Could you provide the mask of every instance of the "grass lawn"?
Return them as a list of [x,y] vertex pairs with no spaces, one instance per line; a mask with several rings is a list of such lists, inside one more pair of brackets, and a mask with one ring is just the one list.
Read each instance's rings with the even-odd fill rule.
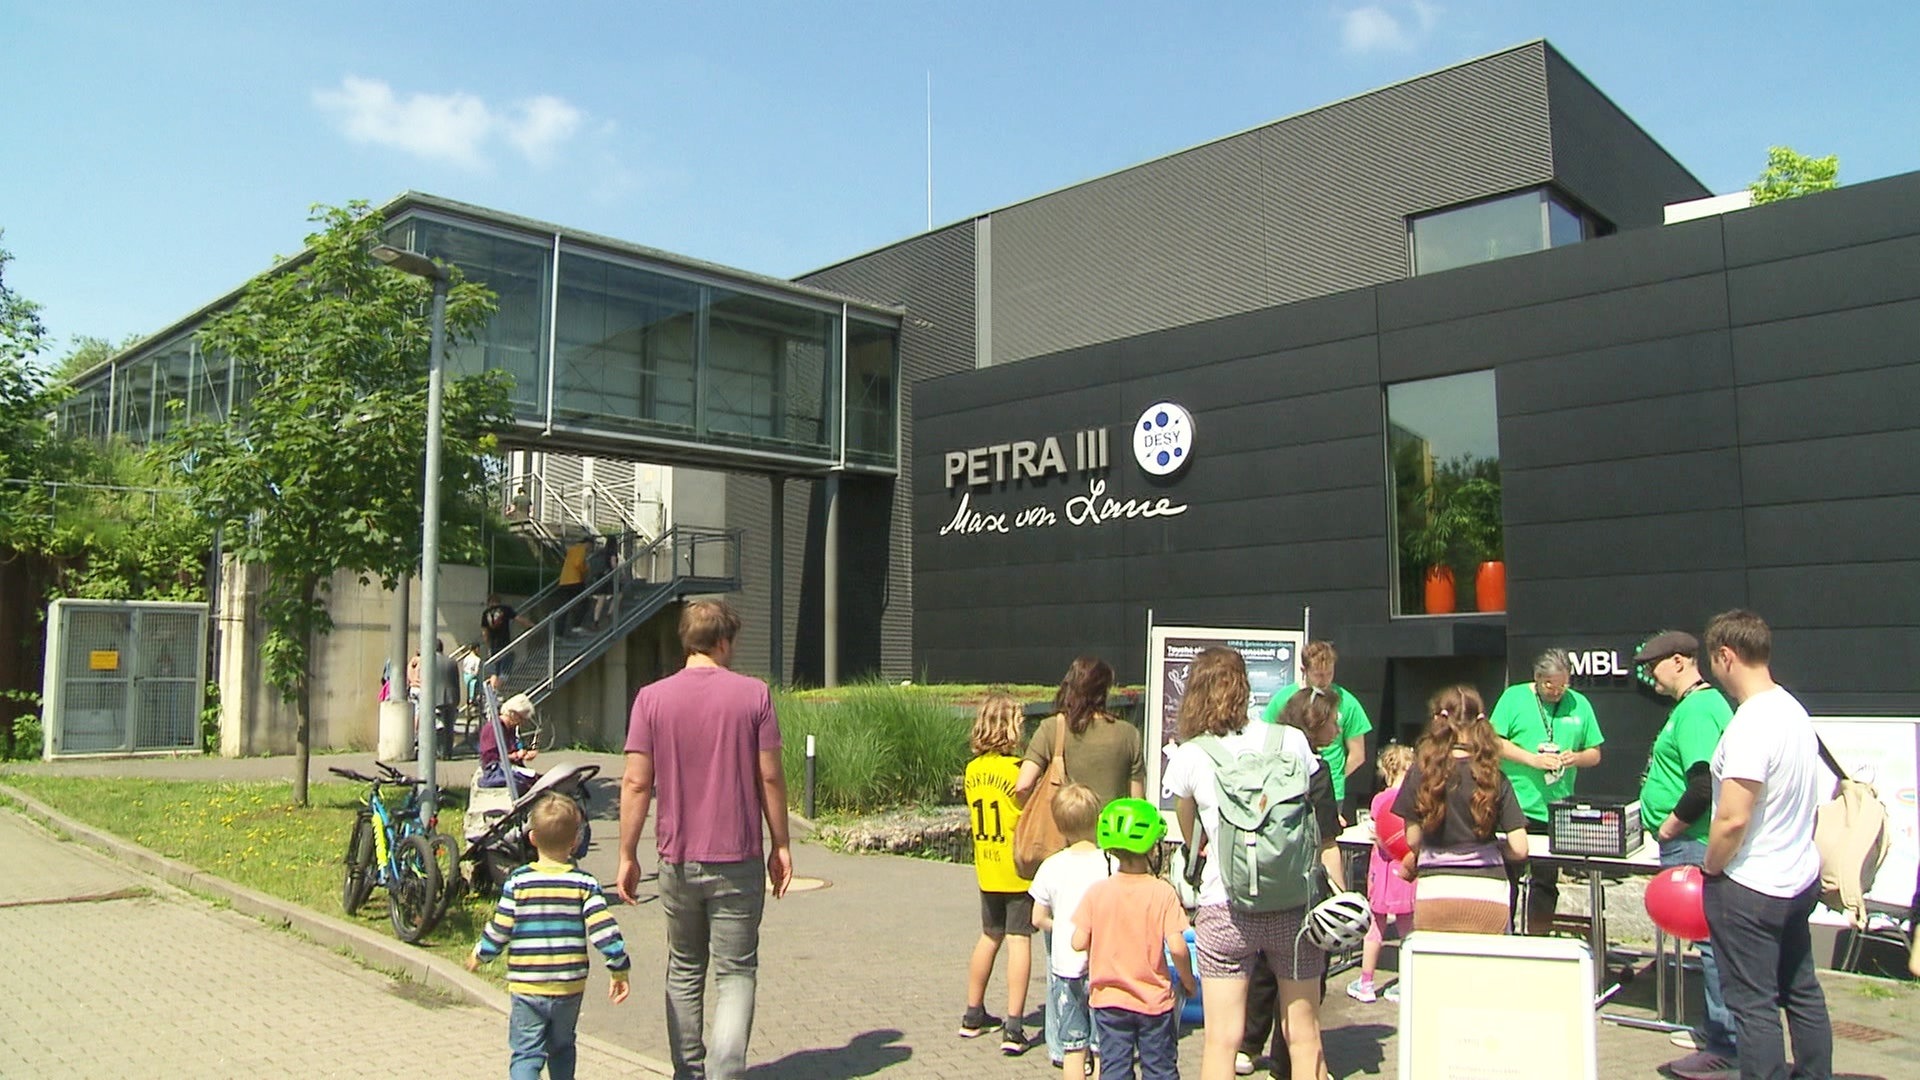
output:
[[[12,773],[4,781],[81,821],[244,886],[391,935],[385,892],[376,888],[354,917],[344,916],[340,902],[346,843],[364,785],[340,782],[312,783],[308,809],[290,807],[286,781],[225,783],[43,776]],[[421,946],[457,962],[463,960],[491,912],[491,902],[469,896],[454,906]],[[462,807],[442,810],[442,830],[457,834]],[[499,980],[501,964],[480,969]]]

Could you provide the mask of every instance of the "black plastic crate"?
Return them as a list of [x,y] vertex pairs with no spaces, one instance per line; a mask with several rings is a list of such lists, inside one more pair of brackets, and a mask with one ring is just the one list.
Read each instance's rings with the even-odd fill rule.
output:
[[1638,801],[1595,799],[1576,799],[1550,803],[1549,833],[1553,854],[1623,857],[1638,849],[1643,841],[1641,807]]

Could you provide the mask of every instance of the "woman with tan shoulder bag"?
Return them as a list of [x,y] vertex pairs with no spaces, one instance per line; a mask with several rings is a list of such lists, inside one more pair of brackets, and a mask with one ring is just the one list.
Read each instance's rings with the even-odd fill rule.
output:
[[[1016,782],[1015,797],[1024,801],[1014,840],[1015,863],[1030,873],[1043,859],[1067,846],[1052,813],[1052,799],[1069,781],[1087,786],[1098,796],[1101,806],[1125,796],[1142,797],[1146,777],[1140,729],[1107,712],[1108,693],[1114,678],[1112,667],[1097,657],[1081,656],[1073,662],[1061,683],[1055,699],[1055,714],[1040,725],[1029,745]],[[1063,1057],[1050,1008],[1046,1026],[1050,1057],[1057,1065]]]

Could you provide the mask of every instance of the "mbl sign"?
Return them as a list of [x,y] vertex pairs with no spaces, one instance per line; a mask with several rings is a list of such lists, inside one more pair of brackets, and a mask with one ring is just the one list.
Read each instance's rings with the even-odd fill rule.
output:
[[1621,677],[1631,677],[1634,673],[1630,660],[1623,659],[1616,650],[1588,650],[1571,652],[1572,677],[1588,680],[1597,680]]

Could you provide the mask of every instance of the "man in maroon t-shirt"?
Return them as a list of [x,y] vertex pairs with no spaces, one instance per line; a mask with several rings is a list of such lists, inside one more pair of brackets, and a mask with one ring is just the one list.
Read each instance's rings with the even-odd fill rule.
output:
[[[780,732],[766,683],[728,671],[740,620],[725,602],[705,600],[686,603],[678,626],[687,661],[682,671],[642,688],[631,711],[622,793],[618,892],[633,903],[640,879],[638,844],[652,804],[657,800],[658,888],[667,925],[667,1019],[675,1076],[730,1080],[744,1075],[754,1009],[759,931],[769,877],[775,897],[783,896],[793,875]],[[703,1039],[704,989],[709,958],[715,970],[711,1040]],[[772,849],[763,856],[761,821],[764,816]]]

